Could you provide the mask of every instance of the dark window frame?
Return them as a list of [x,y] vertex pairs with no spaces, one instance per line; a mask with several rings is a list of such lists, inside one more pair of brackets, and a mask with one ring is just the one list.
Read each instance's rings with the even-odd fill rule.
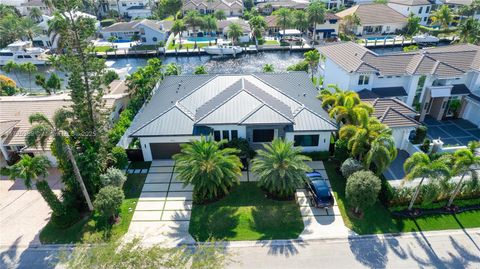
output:
[[[317,134],[312,134],[308,135],[294,135],[294,146],[311,147],[315,147],[319,146],[319,135]],[[304,140],[308,137],[309,137],[310,141],[308,141]]]
[[216,141],[220,141],[221,139],[221,132],[219,130],[215,130],[213,134],[215,142]]
[[[275,137],[275,129],[254,129],[252,133],[252,139],[253,143],[267,143],[272,141]],[[270,138],[271,136],[271,140]]]
[[238,130],[231,130],[231,139],[233,140],[234,139],[238,139]]

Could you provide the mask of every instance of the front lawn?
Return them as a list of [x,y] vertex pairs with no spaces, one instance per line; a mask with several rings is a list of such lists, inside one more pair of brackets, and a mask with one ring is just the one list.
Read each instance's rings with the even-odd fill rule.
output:
[[[56,227],[53,223],[49,222],[41,232],[40,235],[40,239],[43,244],[50,244],[54,243],[59,244],[66,243],[89,242],[93,242],[114,240],[119,238],[127,232],[146,177],[146,174],[129,174],[123,187],[125,195],[125,199],[122,203],[119,216],[120,216],[120,222],[113,225],[107,224],[103,218],[98,213],[94,213],[86,217],[71,227],[64,229]],[[140,167],[145,167],[144,162]]]
[[[193,50],[195,44],[193,43],[186,43],[188,44],[183,44],[181,49],[186,49]],[[180,49],[179,46],[179,45],[177,42],[174,46],[173,42],[171,42],[168,48],[168,50],[171,50]],[[203,43],[198,42],[200,43],[197,43],[197,48],[195,48],[195,50],[198,50],[198,48],[202,48],[210,45],[208,44],[210,43],[201,42]],[[215,43],[216,42],[211,42],[211,45],[214,45]]]
[[95,52],[108,52],[115,51],[113,50],[115,49],[110,46],[96,46],[94,49]]
[[136,45],[138,46],[133,46],[130,50],[134,51],[149,50],[156,50],[160,47],[156,45]]
[[415,219],[401,219],[393,218],[389,210],[382,204],[378,201],[375,205],[365,211],[363,219],[358,219],[350,216],[347,212],[348,207],[346,206],[345,189],[346,180],[340,174],[336,172],[335,168],[339,166],[336,162],[326,161],[324,164],[339,208],[346,226],[359,234],[394,233],[402,232],[425,231],[451,229],[456,229],[480,227],[480,211],[471,211],[458,214],[450,214],[420,217]]
[[198,241],[204,241],[208,239],[225,240],[260,240],[283,239],[294,239],[298,237],[304,228],[298,204],[295,200],[289,201],[277,201],[266,198],[264,192],[259,188],[255,182],[243,182],[239,185],[234,187],[228,195],[219,201],[205,205],[194,205],[192,209],[189,231],[192,236]]

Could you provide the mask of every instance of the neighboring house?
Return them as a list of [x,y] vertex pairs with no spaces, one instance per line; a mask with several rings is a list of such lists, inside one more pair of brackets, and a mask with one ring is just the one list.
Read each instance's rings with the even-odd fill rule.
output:
[[294,142],[296,146],[302,146],[304,151],[327,151],[330,146],[331,133],[337,130],[336,124],[331,121],[327,113],[321,107],[321,102],[316,98],[318,91],[311,82],[308,74],[304,72],[239,75],[198,75],[168,76],[157,86],[152,97],[140,113],[136,116],[126,134],[130,139],[139,138],[145,162],[154,159],[168,159],[180,151],[180,144],[188,142],[193,139],[197,139],[202,135],[211,135],[214,140],[244,138],[255,148],[261,148],[263,143],[271,142],[275,138],[282,138]]
[[[369,94],[371,98],[397,97],[409,106],[418,107],[421,122],[428,115],[438,120],[442,119],[451,113],[449,109],[449,100],[464,99],[473,91],[477,91],[480,87],[480,47],[469,44],[463,44],[424,49],[417,51],[405,53],[377,54],[356,43],[350,42],[338,42],[321,46],[317,49],[326,57],[326,61],[320,65],[320,72],[324,79],[324,85],[335,84],[341,88]],[[477,115],[480,115],[480,111],[476,111]]]
[[415,117],[418,116],[415,110],[396,98],[384,98],[366,99],[362,98],[363,101],[372,105],[374,109],[373,116],[377,117],[381,123],[386,124],[392,131],[392,136],[395,142],[396,147],[399,149],[406,150],[408,139],[411,132],[417,128],[417,127],[422,124],[415,120]]
[[432,11],[433,3],[429,0],[388,0],[388,6],[407,17],[412,13],[416,16],[420,18],[420,25],[428,25],[428,21],[430,14],[431,9]]
[[[473,0],[437,0],[444,4],[449,6],[454,12],[458,11],[458,9],[464,6],[467,6],[472,4]],[[480,20],[480,11],[476,11],[474,15],[472,16],[478,20]]]
[[[28,121],[29,116],[35,113],[40,113],[44,114],[51,120],[56,110],[70,107],[71,103],[69,94],[58,94],[60,95],[44,96],[40,97],[36,96],[12,96],[0,97],[0,150],[5,160],[9,160],[19,153],[27,153],[44,155],[55,164],[56,161],[50,150],[50,141],[45,149],[26,147],[25,137],[32,125]],[[109,113],[109,117],[111,122],[115,121],[126,106],[129,98],[124,81],[114,81],[107,88],[103,98],[105,111]]]
[[256,6],[261,13],[265,15],[269,15],[273,13],[275,11],[283,7],[292,9],[303,10],[308,6],[308,2],[304,1],[286,0],[280,0],[278,1],[273,1],[263,2],[256,5]]
[[52,15],[51,12],[51,10],[45,5],[44,1],[40,0],[30,0],[30,1],[22,3],[20,7],[18,8],[21,14],[25,16],[29,16],[31,8],[39,8],[45,16],[46,15]]
[[131,40],[136,35],[143,44],[150,45],[154,45],[158,44],[158,42],[167,40],[173,23],[172,21],[162,21],[150,20],[145,19],[139,21],[119,22],[104,28],[99,31],[103,38],[103,39],[108,40],[110,36],[114,36],[121,40]]
[[326,13],[325,15],[325,19],[323,24],[318,24],[316,25],[315,34],[315,40],[320,40],[334,38],[338,36],[339,30],[340,18],[334,14],[332,13]]
[[335,14],[342,19],[347,16],[356,14],[360,21],[360,25],[357,26],[354,32],[357,36],[366,35],[372,35],[393,34],[400,31],[406,27],[407,23],[407,17],[385,4],[360,4],[362,5],[357,5]]
[[243,15],[243,1],[239,0],[185,0],[182,9],[184,13],[188,12],[190,10],[197,10],[201,14],[212,14],[218,10],[223,10],[226,16],[233,16],[237,17]]
[[124,16],[129,17],[133,19],[140,18],[147,18],[151,16],[152,14],[152,10],[147,6],[132,6],[128,8],[127,8],[126,12],[124,15]]
[[98,4],[100,4],[100,14],[107,15],[111,9],[112,10],[118,12],[120,16],[131,18],[133,19],[138,18],[146,18],[152,15],[152,11],[150,5],[150,0],[127,0],[129,1],[123,0],[109,0]]
[[479,127],[480,129],[480,91],[479,91],[472,93],[464,98],[463,99],[462,105],[460,109],[459,116],[464,119],[468,120]]
[[225,37],[229,36],[228,35],[228,28],[230,24],[234,23],[238,24],[242,28],[243,34],[239,39],[240,42],[249,42],[252,31],[248,22],[242,19],[238,18],[229,18],[225,20],[221,20],[217,21],[217,32]]

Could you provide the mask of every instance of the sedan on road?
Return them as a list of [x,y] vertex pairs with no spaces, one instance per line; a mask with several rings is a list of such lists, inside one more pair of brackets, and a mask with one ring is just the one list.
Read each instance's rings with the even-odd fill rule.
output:
[[321,208],[333,207],[334,203],[334,199],[332,194],[329,189],[326,179],[322,177],[321,173],[316,172],[306,173],[307,177],[307,189],[310,194],[310,202],[313,206]]

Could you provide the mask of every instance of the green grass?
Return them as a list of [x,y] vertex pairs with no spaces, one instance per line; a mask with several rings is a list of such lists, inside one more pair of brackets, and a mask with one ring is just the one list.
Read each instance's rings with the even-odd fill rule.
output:
[[423,231],[470,228],[480,227],[480,211],[471,211],[458,214],[447,214],[441,215],[420,217],[415,219],[401,219],[393,218],[389,210],[384,205],[379,202],[365,211],[362,219],[355,218],[350,215],[347,210],[348,206],[345,196],[345,186],[346,182],[344,178],[336,172],[335,168],[339,166],[336,162],[324,162],[336,200],[338,206],[341,212],[342,217],[346,226],[359,234],[394,233],[402,232]]
[[[104,218],[95,212],[89,215],[69,228],[64,229],[56,227],[53,223],[49,222],[40,233],[40,239],[43,244],[50,244],[54,243],[58,244],[84,242],[94,242],[115,240],[121,237],[127,232],[145,180],[147,174],[129,174],[124,186],[125,199],[122,204],[120,210],[120,222],[113,225],[107,223]],[[140,163],[144,166],[150,163]]]
[[[194,43],[190,43],[188,44],[184,44],[182,45],[182,49],[187,49],[192,50],[194,47]],[[175,48],[180,49],[179,46],[179,45],[177,42],[174,46],[173,43],[174,42],[171,42],[168,48],[168,50],[174,50]],[[200,47],[200,48],[204,47],[209,46],[209,43],[197,43],[197,48]],[[213,45],[214,45],[214,42],[210,43]]]
[[227,196],[221,200],[207,205],[194,205],[192,209],[189,231],[194,238],[199,241],[204,241],[208,239],[227,240],[248,240],[291,239],[298,238],[304,227],[299,207],[295,200],[289,201],[277,201],[266,198],[264,192],[253,182],[243,182],[239,186],[235,186]]
[[155,50],[159,47],[156,45],[138,45],[133,47],[129,50],[135,51],[136,50]]
[[280,45],[280,42],[276,40],[267,40],[262,44],[265,45]]
[[94,51],[97,52],[110,52],[115,50],[110,46],[98,46],[94,48]]

